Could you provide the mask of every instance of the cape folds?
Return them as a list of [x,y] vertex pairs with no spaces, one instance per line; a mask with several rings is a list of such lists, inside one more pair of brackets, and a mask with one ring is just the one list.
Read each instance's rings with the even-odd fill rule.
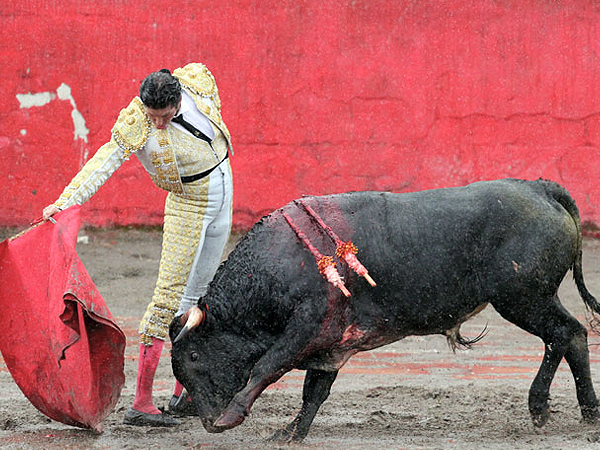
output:
[[18,237],[5,240],[0,245],[0,327],[3,337],[0,341],[0,350],[10,372],[20,389],[36,408],[52,419],[70,425],[101,431],[103,420],[111,413],[119,398],[124,382],[124,353],[126,341],[124,334],[114,321],[106,305],[77,255],[75,248],[79,224],[79,207],[71,207],[55,216],[57,223],[46,222],[34,227]]

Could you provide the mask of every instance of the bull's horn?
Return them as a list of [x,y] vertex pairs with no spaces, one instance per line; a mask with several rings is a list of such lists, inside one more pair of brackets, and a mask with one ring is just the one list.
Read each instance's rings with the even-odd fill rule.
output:
[[196,306],[191,308],[182,316],[180,320],[185,320],[186,316],[187,318],[186,323],[182,329],[173,342],[177,342],[184,337],[193,329],[199,326],[203,322],[204,318],[204,312],[198,307]]

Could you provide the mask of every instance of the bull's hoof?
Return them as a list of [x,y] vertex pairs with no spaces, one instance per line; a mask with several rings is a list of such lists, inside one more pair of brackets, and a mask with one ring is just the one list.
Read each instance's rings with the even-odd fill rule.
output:
[[304,441],[304,436],[300,436],[296,434],[291,434],[284,430],[277,430],[269,439],[269,441],[274,442],[278,444],[291,444],[292,442],[296,443]]
[[600,413],[598,409],[598,407],[594,406],[592,407],[583,407],[581,408],[582,418],[584,422],[590,424],[597,424],[600,418]]
[[286,443],[291,441],[291,437],[289,432],[287,430],[283,429],[279,429],[275,431],[275,432],[269,439],[269,441],[279,443]]
[[548,421],[550,417],[550,413],[549,409],[546,409],[542,411],[537,413],[531,412],[531,416],[534,427],[535,426],[539,428],[543,427]]
[[228,429],[233,428],[239,425],[244,421],[245,417],[244,415],[233,411],[226,411],[215,421],[214,426],[221,429]]
[[301,421],[298,417],[289,424],[284,428],[276,430],[274,434],[270,437],[270,441],[284,444],[293,442],[297,443],[302,441],[308,433],[308,428],[301,425]]
[[278,443],[283,444],[294,442],[301,442],[305,436],[301,436],[295,433],[291,432],[286,429],[278,429],[269,439],[269,441]]

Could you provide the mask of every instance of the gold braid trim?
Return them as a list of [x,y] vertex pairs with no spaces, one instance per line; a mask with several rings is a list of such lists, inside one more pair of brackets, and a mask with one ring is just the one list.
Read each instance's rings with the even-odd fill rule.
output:
[[125,158],[129,158],[132,153],[136,152],[144,147],[148,139],[152,125],[150,120],[145,111],[142,101],[136,96],[131,102],[127,108],[121,110],[116,123],[111,131],[114,139],[123,150]]
[[65,188],[59,197],[54,203],[55,206],[64,209],[75,204],[82,204],[91,198],[106,181],[121,165],[125,159],[125,154],[123,148],[118,145],[113,138],[111,140],[99,148],[92,158],[85,164]]
[[[207,67],[200,63],[191,63],[181,68],[175,69],[172,74],[179,80],[183,87],[195,96],[194,100],[198,109],[208,116],[212,120],[216,123],[223,132],[230,143],[231,135],[221,117],[221,104],[215,79]],[[207,98],[209,102],[202,100]],[[211,103],[214,107],[210,106]]]
[[208,198],[209,180],[205,179],[186,185],[190,190],[187,197],[169,193],[165,202],[163,238],[158,277],[152,300],[148,306],[139,327],[141,342],[145,345],[150,345],[154,337],[163,340],[167,339],[169,326],[178,309],[188,281],[194,260],[201,238]]
[[200,63],[192,63],[174,70],[173,74],[182,84],[196,95],[203,97],[207,97],[212,99],[219,110],[220,110],[220,101],[216,101],[215,98],[218,100],[218,91],[215,79],[207,67]]

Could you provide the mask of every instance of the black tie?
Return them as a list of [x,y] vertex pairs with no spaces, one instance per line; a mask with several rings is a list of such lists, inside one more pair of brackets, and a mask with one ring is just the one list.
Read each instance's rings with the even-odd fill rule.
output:
[[209,143],[211,143],[211,139],[207,136],[201,131],[196,128],[188,122],[183,119],[183,115],[181,114],[171,119],[171,121],[179,124],[189,131],[192,135]]

